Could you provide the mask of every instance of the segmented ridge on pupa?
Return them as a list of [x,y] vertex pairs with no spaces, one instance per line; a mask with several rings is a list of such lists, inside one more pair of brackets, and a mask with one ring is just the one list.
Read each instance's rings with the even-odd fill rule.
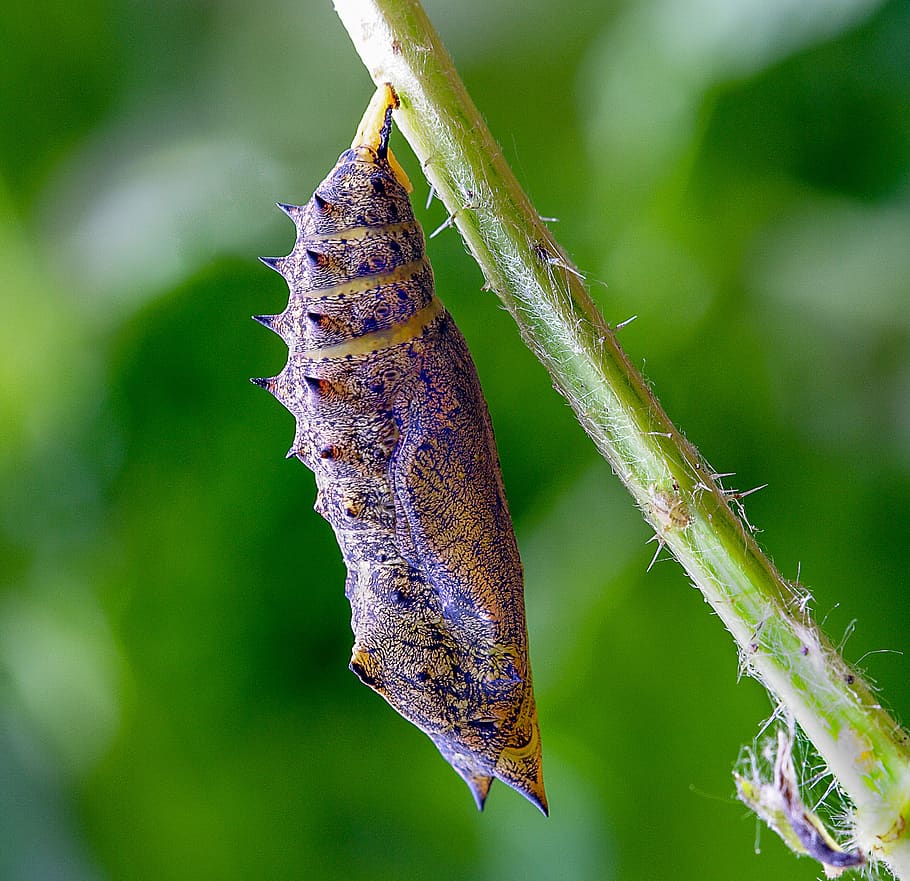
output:
[[278,315],[258,319],[277,332],[292,349],[316,349],[399,324],[428,304],[433,295],[432,271],[424,258],[424,239],[419,225],[415,223],[408,198],[396,199],[393,191],[378,206],[365,205],[354,187],[338,185],[338,178],[361,180],[366,177],[371,188],[384,193],[388,188],[388,176],[375,171],[368,173],[354,151],[347,151],[305,207],[281,206],[295,222],[299,234],[293,251],[286,257],[261,259],[287,279],[291,295],[287,308]]
[[[304,384],[314,396],[322,395],[324,408],[336,391],[340,398],[355,396],[357,388],[336,389],[324,378],[320,386],[319,368],[297,363],[295,355],[342,344],[353,339],[402,324],[430,303],[433,297],[433,273],[425,257],[423,233],[413,216],[409,199],[387,166],[365,166],[362,155],[354,149],[345,152],[305,206],[280,206],[294,221],[298,234],[293,251],[285,257],[262,258],[264,263],[279,272],[289,284],[290,296],[286,309],[278,315],[257,318],[280,335],[289,347],[289,362],[279,375],[265,381],[266,386],[295,417],[299,427],[288,456],[304,453],[301,436],[312,413],[312,402],[299,397]],[[382,200],[368,198],[370,193],[385,196]]]
[[434,296],[432,274],[423,256],[423,235],[412,214],[407,194],[386,157],[381,132],[377,149],[357,144],[345,153],[305,207],[279,205],[294,221],[299,235],[290,256],[263,261],[287,278],[291,293],[287,308],[278,315],[257,318],[289,343],[289,363],[277,377],[260,381],[296,416],[297,430],[291,450],[315,472],[319,490],[315,508],[333,527],[349,571],[345,591],[351,603],[355,642],[350,668],[403,715],[427,733],[482,805],[494,775],[546,811],[536,714],[527,655],[521,567],[502,486],[489,417],[470,356],[459,332]]

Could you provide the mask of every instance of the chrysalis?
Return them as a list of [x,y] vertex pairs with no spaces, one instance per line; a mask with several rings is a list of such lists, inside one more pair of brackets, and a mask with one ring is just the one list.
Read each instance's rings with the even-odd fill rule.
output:
[[346,585],[355,637],[350,669],[428,736],[469,786],[480,809],[494,777],[516,789],[546,813],[538,724],[528,657],[521,564],[504,493],[490,419],[474,366],[461,333],[434,293],[433,275],[425,254],[423,234],[411,211],[408,179],[387,148],[397,97],[388,85],[375,94],[353,142],[304,207],[279,205],[295,222],[298,238],[290,256],[263,260],[286,278],[290,289],[289,305],[281,314],[256,318],[281,336],[289,346],[289,362],[277,377],[252,381],[268,389],[296,418],[296,434],[290,452],[315,472],[318,489],[315,508],[332,525],[348,570]]

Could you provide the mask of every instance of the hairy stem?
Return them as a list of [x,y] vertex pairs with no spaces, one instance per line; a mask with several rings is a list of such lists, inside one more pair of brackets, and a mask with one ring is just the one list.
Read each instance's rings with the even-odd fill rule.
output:
[[735,638],[747,670],[758,678],[797,721],[856,805],[856,839],[865,852],[884,860],[897,877],[910,880],[910,845],[904,831],[910,812],[910,749],[907,738],[856,673],[849,669],[812,621],[801,592],[778,573],[732,508],[739,501],[724,491],[699,453],[677,430],[617,342],[615,334],[594,305],[581,278],[525,196],[459,78],[452,61],[417,0],[334,0],[335,8],[376,84],[391,83],[402,101],[395,120],[422,163],[426,175],[441,198],[489,283],[515,320],[526,343],[548,369],[558,390],[566,397],[586,431],[628,489],[661,542],[669,548]]

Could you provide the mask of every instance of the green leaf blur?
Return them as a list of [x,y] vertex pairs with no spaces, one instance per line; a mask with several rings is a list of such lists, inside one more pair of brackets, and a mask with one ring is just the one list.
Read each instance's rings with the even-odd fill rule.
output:
[[[709,881],[818,878],[818,864],[795,859],[767,829],[755,854],[756,822],[735,799],[730,767],[773,709],[755,682],[738,680],[735,646],[671,560],[652,567],[647,527],[529,353],[451,229],[429,242],[439,292],[469,341],[490,405],[527,578],[527,606],[551,819],[498,784],[483,814],[428,740],[347,672],[351,638],[342,562],[328,525],[312,512],[313,476],[285,456],[293,419],[246,377],[272,375],[284,364],[284,344],[247,317],[284,307],[286,287],[254,258],[289,251],[294,231],[272,202],[304,202],[349,140],[373,89],[328,2],[47,3],[0,11],[0,303],[0,881],[220,881],[224,879],[427,879],[431,881]],[[826,631],[881,688],[882,701],[907,723],[910,713],[910,661],[902,655],[910,629],[910,52],[910,7],[905,0],[653,0],[564,4],[426,0],[425,5],[520,179],[584,273],[609,322],[637,316],[620,337],[671,416],[713,464],[743,490],[768,482],[746,507],[780,570],[809,588]],[[427,231],[446,219],[401,138],[394,147],[416,186],[415,207]]]

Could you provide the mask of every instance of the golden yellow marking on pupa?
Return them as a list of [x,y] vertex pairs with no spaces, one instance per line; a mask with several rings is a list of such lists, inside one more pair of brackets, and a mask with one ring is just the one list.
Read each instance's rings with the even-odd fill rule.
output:
[[338,358],[367,354],[407,342],[422,335],[427,329],[446,310],[438,298],[434,297],[428,305],[414,314],[406,321],[384,329],[360,335],[340,344],[302,351],[297,354],[303,359],[314,360]]
[[314,242],[337,242],[362,241],[374,236],[387,236],[392,233],[417,230],[417,224],[413,221],[406,221],[400,223],[377,226],[359,226],[337,232],[311,235],[310,240]]
[[[509,747],[503,750],[500,757],[500,762],[504,763],[508,761],[519,761],[535,755],[539,747],[539,729],[536,727],[532,727],[530,736],[528,740],[523,746],[513,747]],[[542,797],[542,790],[539,796]]]
[[392,270],[380,273],[374,273],[358,278],[322,288],[316,288],[311,290],[313,303],[325,298],[341,298],[362,293],[396,282],[408,280],[429,265],[424,257],[399,266]]

